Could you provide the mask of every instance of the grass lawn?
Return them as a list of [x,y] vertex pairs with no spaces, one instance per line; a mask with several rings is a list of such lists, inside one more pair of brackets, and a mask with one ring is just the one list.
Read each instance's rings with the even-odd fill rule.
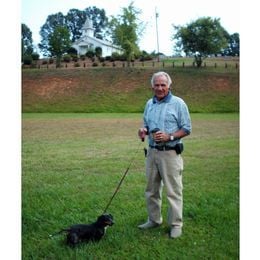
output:
[[[175,240],[169,239],[167,234],[168,228],[165,222],[162,226],[152,230],[144,231],[138,230],[137,225],[147,220],[144,192],[146,181],[144,171],[145,158],[143,152],[144,144],[137,139],[137,129],[141,126],[142,114],[29,114],[23,114],[22,123],[22,259],[239,259],[239,114],[192,114],[193,131],[191,136],[184,139],[185,150],[183,154],[185,168],[183,173],[184,191],[184,224],[182,237]],[[64,245],[64,236],[56,236],[50,240],[49,235],[72,224],[93,222],[103,211],[124,172],[133,158],[135,160],[117,195],[108,210],[114,217],[116,224],[108,229],[105,237],[98,243],[82,244],[74,250]],[[163,216],[166,221],[167,204],[164,193],[163,208]]]

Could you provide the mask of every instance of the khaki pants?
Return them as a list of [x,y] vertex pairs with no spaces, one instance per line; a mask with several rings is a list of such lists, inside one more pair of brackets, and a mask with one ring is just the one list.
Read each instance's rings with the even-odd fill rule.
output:
[[146,198],[147,202],[147,207],[149,219],[154,222],[160,224],[162,221],[161,211],[162,197],[162,189],[164,184],[166,190],[167,197],[168,203],[168,224],[182,227],[182,217],[183,205],[182,188],[183,190],[182,181],[183,161],[181,155],[177,155],[174,150],[164,151],[159,151],[155,149],[149,148],[147,156],[146,167],[147,185],[145,193]]

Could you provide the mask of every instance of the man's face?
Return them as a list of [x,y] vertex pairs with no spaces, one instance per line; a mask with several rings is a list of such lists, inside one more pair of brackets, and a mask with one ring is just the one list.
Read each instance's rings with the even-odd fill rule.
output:
[[164,75],[160,75],[162,76],[159,76],[154,79],[154,83],[152,88],[154,92],[154,93],[158,100],[162,100],[169,92],[169,88],[168,84],[167,79]]

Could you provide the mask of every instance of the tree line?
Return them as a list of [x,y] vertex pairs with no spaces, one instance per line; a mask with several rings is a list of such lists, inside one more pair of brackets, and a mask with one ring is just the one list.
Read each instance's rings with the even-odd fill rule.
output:
[[[100,9],[94,6],[81,10],[71,8],[65,16],[60,12],[48,16],[45,22],[40,29],[41,40],[38,46],[42,54],[46,57],[55,57],[58,66],[64,54],[72,54],[77,55],[76,50],[72,48],[72,43],[81,37],[82,33],[82,27],[87,18],[92,20],[94,29],[94,37],[104,40],[108,40],[122,49],[123,55],[127,61],[138,59],[150,59],[163,53],[148,53],[144,50],[140,50],[138,43],[145,31],[145,24],[138,18],[142,11],[136,8],[132,1],[128,6],[122,9],[120,15],[107,17],[104,9]],[[173,26],[173,33],[172,37],[173,45],[173,49],[176,55],[183,53],[188,56],[194,56],[194,60],[198,67],[200,67],[204,59],[210,55],[239,56],[239,34],[235,33],[230,36],[220,23],[220,18],[202,17],[183,26]],[[22,63],[29,59],[35,59],[39,58],[39,54],[35,51],[32,38],[32,33],[30,29],[26,24],[22,24]],[[98,58],[102,57],[102,49],[88,50],[88,52],[92,52]]]

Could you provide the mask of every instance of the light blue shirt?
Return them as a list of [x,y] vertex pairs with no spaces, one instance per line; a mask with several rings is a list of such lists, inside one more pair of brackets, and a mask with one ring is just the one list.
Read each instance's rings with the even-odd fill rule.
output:
[[[188,134],[190,134],[192,128],[191,125],[191,121],[189,111],[187,106],[184,101],[180,98],[173,95],[170,91],[165,98],[160,101],[155,97],[151,98],[146,104],[143,117],[144,123],[144,127],[148,128],[149,134],[149,145],[153,146],[158,145],[154,141],[152,137],[151,132],[154,128],[158,128],[162,131],[170,134],[182,129]],[[162,144],[169,146],[173,146],[182,141],[179,139]]]

